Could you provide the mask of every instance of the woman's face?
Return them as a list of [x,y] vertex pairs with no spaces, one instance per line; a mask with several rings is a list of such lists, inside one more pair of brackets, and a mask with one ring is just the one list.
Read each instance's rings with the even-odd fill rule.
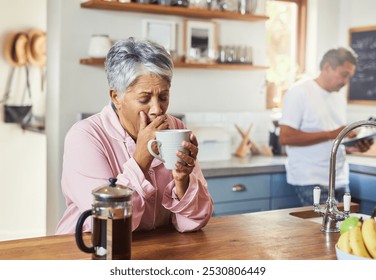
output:
[[122,125],[132,137],[137,138],[140,126],[140,112],[143,111],[147,116],[147,122],[148,124],[157,117],[166,113],[169,103],[169,95],[170,83],[160,77],[152,75],[144,75],[139,77],[133,85],[128,88],[121,98],[116,91],[111,91],[110,93],[112,101],[117,109],[118,116]]

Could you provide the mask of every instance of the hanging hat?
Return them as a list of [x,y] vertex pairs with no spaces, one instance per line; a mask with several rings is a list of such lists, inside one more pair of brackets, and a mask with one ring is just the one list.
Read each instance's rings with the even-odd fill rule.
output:
[[9,64],[13,65],[11,66],[18,67],[23,66],[28,63],[27,62],[27,56],[26,51],[28,43],[28,36],[26,33],[22,32],[16,32],[9,35],[6,41],[5,48],[5,57]]
[[29,41],[27,45],[26,51],[28,62],[33,65],[39,67],[44,67],[46,63],[46,33],[40,30],[36,29],[33,29],[28,33]]

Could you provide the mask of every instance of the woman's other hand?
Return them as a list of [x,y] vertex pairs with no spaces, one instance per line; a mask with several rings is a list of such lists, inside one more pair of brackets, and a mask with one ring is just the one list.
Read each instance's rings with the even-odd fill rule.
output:
[[183,141],[183,147],[189,152],[186,154],[179,151],[177,152],[177,156],[183,161],[175,163],[176,169],[172,171],[175,182],[176,188],[176,192],[180,200],[185,193],[188,187],[189,183],[189,176],[192,172],[195,166],[197,158],[198,152],[198,144],[197,139],[193,133],[191,133],[190,138],[190,142]]

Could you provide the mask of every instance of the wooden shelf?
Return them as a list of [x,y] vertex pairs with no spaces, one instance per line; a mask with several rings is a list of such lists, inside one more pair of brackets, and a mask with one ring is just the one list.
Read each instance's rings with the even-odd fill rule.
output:
[[105,58],[83,58],[85,59],[80,59],[80,64],[88,65],[99,66],[104,66],[104,64]]
[[[153,4],[127,3],[121,3],[116,1],[112,2],[108,2],[103,0],[90,0],[80,4],[82,8],[86,8],[106,10],[111,10],[133,12],[156,14],[180,16],[207,19],[219,19],[243,21],[253,22],[256,21],[266,21],[269,17],[260,15],[248,14],[243,15],[237,12],[215,11],[200,9],[196,9],[181,7],[165,6]],[[177,61],[173,63],[176,68],[216,69],[231,70],[264,70],[269,67],[263,66],[259,66],[247,64],[222,64],[214,63],[210,64],[198,63],[188,63]],[[96,66],[104,66],[104,58],[85,58],[80,60],[80,64]]]
[[194,63],[174,62],[174,66],[177,68],[199,68],[204,69],[233,70],[264,70],[268,68],[269,67],[264,66],[260,66],[248,64],[228,64],[212,63],[212,64]]
[[[269,67],[264,66],[260,66],[247,64],[222,64],[214,63],[210,64],[198,63],[188,63],[177,61],[174,62],[174,67],[177,68],[197,68],[202,69],[235,70],[264,70],[268,68]],[[86,58],[84,59],[80,59],[80,64],[86,65],[99,66],[104,66],[104,63],[105,59],[103,58]]]
[[86,8],[112,10],[133,12],[146,13],[156,14],[171,15],[187,17],[191,17],[205,19],[223,19],[227,20],[248,21],[266,21],[269,17],[261,15],[247,14],[243,15],[239,13],[235,12],[221,11],[216,11],[200,9],[187,8],[183,7],[167,6],[152,4],[128,3],[112,2],[108,2],[101,0],[91,0],[81,3],[81,8]]

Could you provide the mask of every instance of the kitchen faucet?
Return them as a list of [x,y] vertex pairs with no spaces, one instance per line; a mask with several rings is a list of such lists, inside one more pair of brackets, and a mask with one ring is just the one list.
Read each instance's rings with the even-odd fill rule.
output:
[[350,206],[351,198],[350,193],[344,193],[344,211],[342,212],[337,209],[337,202],[335,198],[335,192],[336,162],[336,156],[338,148],[343,138],[351,131],[359,127],[366,126],[376,126],[376,121],[372,118],[367,121],[361,121],[355,122],[345,127],[338,135],[334,141],[333,146],[331,152],[330,165],[329,184],[329,188],[328,197],[326,203],[326,207],[320,209],[319,200],[320,202],[320,195],[321,191],[319,187],[315,187],[313,191],[314,201],[314,212],[320,213],[323,218],[321,229],[321,231],[326,232],[339,232],[338,222],[343,220],[349,217],[350,211]]

